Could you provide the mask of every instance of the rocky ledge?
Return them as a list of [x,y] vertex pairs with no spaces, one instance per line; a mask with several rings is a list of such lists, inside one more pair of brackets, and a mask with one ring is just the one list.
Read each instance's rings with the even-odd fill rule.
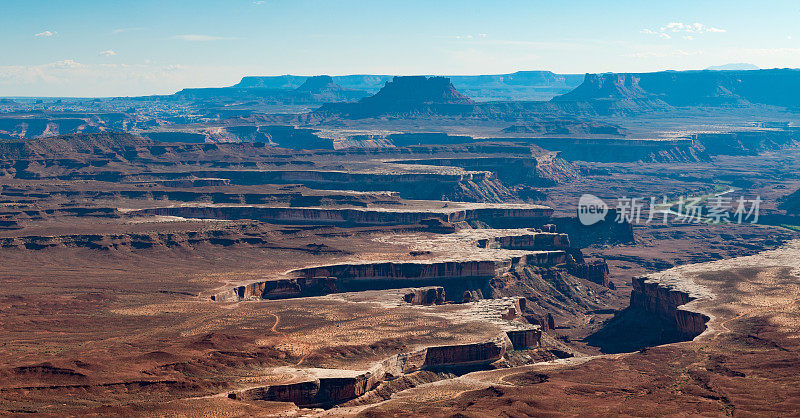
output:
[[686,305],[694,300],[711,298],[709,294],[700,287],[672,277],[662,275],[653,278],[646,276],[634,278],[632,282],[633,287],[630,304],[635,308],[639,308],[656,315],[674,324],[683,339],[690,340],[704,332],[707,328],[706,324],[710,319],[708,315],[689,309]]
[[542,329],[535,325],[503,332],[488,341],[472,343],[428,347],[418,350],[393,356],[365,371],[358,371],[327,369],[316,369],[304,370],[308,377],[298,379],[294,382],[255,388],[228,394],[229,398],[240,400],[259,400],[295,403],[298,407],[321,407],[326,408],[364,396],[384,382],[391,381],[404,376],[422,371],[447,372],[456,372],[484,368],[502,359],[508,350],[538,347]]
[[408,209],[356,208],[282,207],[267,207],[254,205],[240,206],[208,204],[210,205],[185,205],[144,209],[125,212],[130,215],[141,216],[145,215],[176,216],[185,218],[234,220],[247,219],[270,222],[295,224],[314,223],[385,225],[417,224],[430,219],[438,219],[445,222],[480,221],[490,225],[524,227],[538,226],[546,222],[554,211],[546,206],[514,204],[497,205],[463,204],[448,208],[421,210]]
[[448,294],[461,295],[465,290],[488,289],[490,280],[511,270],[528,266],[550,267],[567,262],[567,254],[563,251],[536,251],[525,255],[496,260],[440,261],[420,262],[387,262],[352,264],[339,264],[306,268],[290,271],[285,278],[262,281],[234,287],[212,296],[211,299],[217,301],[235,301],[251,299],[279,299],[315,296],[342,292],[428,286],[442,286],[449,289]]

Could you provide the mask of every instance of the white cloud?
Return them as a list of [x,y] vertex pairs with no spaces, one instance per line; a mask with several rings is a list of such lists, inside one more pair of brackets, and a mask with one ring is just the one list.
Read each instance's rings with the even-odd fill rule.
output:
[[252,2],[254,3],[252,4],[257,5],[261,5],[266,3],[266,1],[264,0],[257,0]]
[[709,33],[726,33],[725,29],[709,26],[699,23],[691,23],[671,22],[655,30],[646,28],[641,30],[640,33],[657,36],[663,39],[671,39],[673,34],[683,33],[685,34],[682,38],[686,40],[693,40],[697,35]]
[[117,34],[129,32],[138,31],[144,30],[146,28],[140,27],[134,27],[130,28],[122,28],[114,29],[111,34]]
[[110,50],[105,50],[100,52],[99,55],[106,57],[116,56],[116,52],[113,50],[108,49]]
[[672,37],[668,34],[663,32],[660,32],[645,28],[639,32],[644,34],[651,35],[655,35],[661,38],[665,39],[669,39]]
[[678,49],[669,49],[667,50],[641,51],[629,54],[622,55],[625,57],[641,59],[657,58],[678,57],[684,57],[702,55],[705,53],[698,50],[694,51],[690,51]]
[[184,34],[180,35],[176,35],[171,38],[180,40],[189,41],[207,41],[228,40],[234,40],[240,38],[232,37],[224,37],[207,35],[197,34]]
[[52,63],[45,65],[52,68],[59,69],[78,69],[84,67],[80,63],[70,59],[65,59],[67,60],[62,60]]
[[479,33],[477,34],[473,34],[457,35],[456,34],[455,39],[463,40],[466,39],[470,40],[475,39],[486,39],[489,35],[485,33]]
[[47,30],[44,31],[39,33],[34,34],[34,37],[41,38],[52,37],[56,35],[57,33],[58,32]]

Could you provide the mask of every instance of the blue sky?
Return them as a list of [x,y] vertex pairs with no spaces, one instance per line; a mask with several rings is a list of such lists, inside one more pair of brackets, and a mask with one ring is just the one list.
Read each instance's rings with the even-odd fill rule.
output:
[[795,0],[729,1],[705,0],[636,1],[620,0],[437,1],[287,0],[0,0],[0,96],[91,96],[165,94],[187,87],[231,85],[244,75],[385,73],[389,74],[475,74],[506,73],[521,70],[549,70],[562,73],[619,72],[695,69],[734,62],[748,62],[764,68],[800,67],[800,2]]

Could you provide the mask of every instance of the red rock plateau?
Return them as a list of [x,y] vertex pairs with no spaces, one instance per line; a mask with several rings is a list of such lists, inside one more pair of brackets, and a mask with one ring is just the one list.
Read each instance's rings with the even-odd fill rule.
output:
[[[477,78],[357,76],[247,77],[231,88],[187,89],[173,96],[39,102],[23,98],[0,102],[0,415],[337,416],[749,415],[788,416],[800,412],[798,323],[800,151],[793,102],[774,94],[772,80],[783,80],[791,91],[797,73],[781,70],[774,73],[673,73],[570,76],[535,71]],[[677,201],[761,197],[758,222],[637,222],[619,206],[617,198],[666,199],[674,215],[685,214]],[[579,222],[576,205],[583,194],[596,195],[611,207],[590,226]],[[644,208],[643,218],[664,216]],[[546,93],[553,101],[530,101]]]

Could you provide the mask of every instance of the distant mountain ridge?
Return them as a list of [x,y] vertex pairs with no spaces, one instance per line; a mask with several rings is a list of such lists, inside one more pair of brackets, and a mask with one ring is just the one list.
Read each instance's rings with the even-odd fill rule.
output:
[[723,65],[715,66],[711,66],[705,69],[707,70],[714,71],[726,71],[749,70],[760,70],[760,68],[754,64],[744,63],[732,63]]
[[771,105],[792,108],[800,107],[800,70],[788,69],[766,70],[710,71],[671,71],[648,73],[619,73],[587,74],[583,83],[570,92],[553,98],[551,102],[602,102],[637,103],[647,108],[658,107],[715,106],[743,106],[753,104]]
[[217,88],[198,88],[184,89],[176,93],[174,97],[183,99],[221,101],[263,100],[278,103],[303,104],[313,104],[318,103],[352,101],[369,95],[367,91],[345,88],[336,84],[330,76],[322,75],[310,77],[304,77],[301,83],[295,86],[296,80],[287,76],[273,79],[268,83],[257,83],[253,82],[251,87],[240,86],[242,83],[229,87]]
[[[565,93],[578,86],[583,80],[584,74],[556,74],[550,71],[518,71],[513,73],[490,75],[466,75],[447,76],[456,88],[467,96],[476,100],[546,100],[558,94]],[[293,75],[283,75],[279,76],[244,76],[240,82],[230,87],[240,89],[296,89],[310,77]],[[374,94],[395,77],[390,75],[368,75],[331,76],[334,83],[344,88],[367,91]]]

